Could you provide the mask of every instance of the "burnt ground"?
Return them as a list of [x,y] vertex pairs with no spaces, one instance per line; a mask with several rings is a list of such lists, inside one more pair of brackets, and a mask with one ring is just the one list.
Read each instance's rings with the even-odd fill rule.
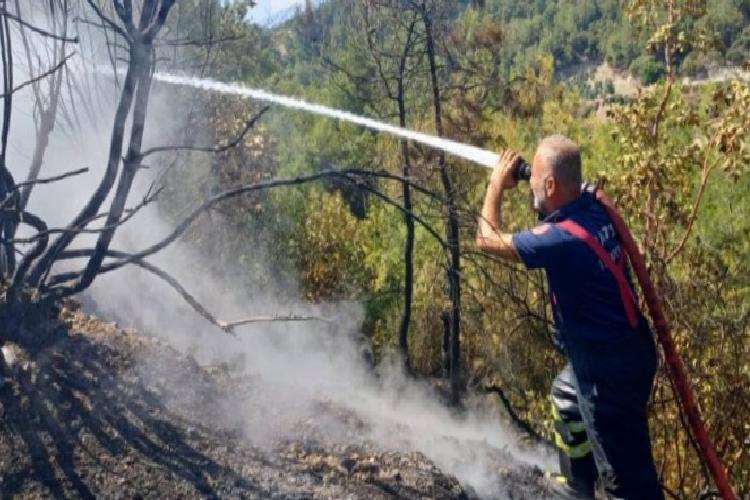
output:
[[[221,394],[241,389],[226,367],[206,369],[158,340],[103,323],[73,308],[63,310],[50,341],[32,353],[17,347],[0,368],[0,498],[128,498],[337,498],[367,499],[394,498],[475,498],[475,492],[440,470],[425,455],[381,450],[375,445],[354,446],[326,445],[312,437],[281,441],[263,449],[252,447],[221,404]],[[528,467],[498,471],[508,498],[544,498],[540,470]],[[158,376],[144,376],[137,363],[145,357],[163,369]],[[190,376],[193,381],[187,394],[175,394],[175,378]],[[321,411],[335,411],[322,404]]]

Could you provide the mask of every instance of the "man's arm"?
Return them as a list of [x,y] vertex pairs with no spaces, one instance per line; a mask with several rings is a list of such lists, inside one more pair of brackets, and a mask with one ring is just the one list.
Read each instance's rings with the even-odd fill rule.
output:
[[513,189],[518,184],[514,177],[513,173],[521,157],[517,153],[507,150],[502,153],[499,163],[492,174],[485,198],[481,216],[479,220],[476,238],[476,245],[481,250],[515,262],[520,262],[521,260],[512,242],[512,234],[502,232],[502,206],[503,194],[506,189]]

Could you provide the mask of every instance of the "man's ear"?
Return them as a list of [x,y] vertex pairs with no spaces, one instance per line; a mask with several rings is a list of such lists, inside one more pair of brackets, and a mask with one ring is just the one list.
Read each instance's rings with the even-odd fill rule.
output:
[[556,192],[558,187],[556,181],[553,176],[549,176],[545,179],[545,183],[544,187],[545,193],[548,198],[553,196]]

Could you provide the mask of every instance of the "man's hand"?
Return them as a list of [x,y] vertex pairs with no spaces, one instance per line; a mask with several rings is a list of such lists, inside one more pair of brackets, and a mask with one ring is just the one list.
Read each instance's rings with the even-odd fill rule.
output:
[[521,160],[521,156],[510,150],[505,150],[501,156],[498,165],[491,174],[490,183],[486,193],[481,217],[478,222],[476,245],[481,250],[518,263],[520,258],[513,245],[512,234],[502,232],[502,199],[504,190],[515,188],[517,184],[514,174]]
[[518,183],[515,177],[515,172],[521,162],[522,158],[519,154],[507,148],[501,155],[498,164],[493,171],[490,178],[490,187],[496,190],[501,189],[512,189],[516,187]]

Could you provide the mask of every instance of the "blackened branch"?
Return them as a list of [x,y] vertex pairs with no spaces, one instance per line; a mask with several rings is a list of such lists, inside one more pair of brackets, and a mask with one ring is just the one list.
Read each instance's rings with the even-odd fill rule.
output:
[[191,46],[202,47],[210,44],[215,45],[243,40],[245,36],[226,36],[226,37],[207,39],[188,39],[190,38],[180,39],[162,40],[154,44],[160,47],[184,47]]
[[509,399],[502,388],[496,385],[489,385],[484,387],[485,392],[497,394],[511,419],[520,429],[539,442],[549,443],[550,441],[543,436],[528,422],[520,417],[514,409]]
[[14,190],[18,190],[24,187],[33,185],[48,184],[56,182],[71,177],[77,176],[88,172],[89,168],[85,167],[79,169],[70,171],[53,177],[41,178],[30,181],[25,181],[17,184]]
[[56,65],[45,72],[31,79],[24,82],[13,88],[9,92],[2,94],[0,94],[0,98],[5,98],[6,96],[11,95],[21,90],[27,86],[31,85],[55,73],[60,70],[75,53],[74,51],[73,53],[69,54],[62,60]]
[[[284,316],[258,316],[232,322],[223,321],[218,319],[207,309],[174,277],[162,269],[142,259],[135,259],[131,263],[151,273],[161,279],[177,292],[194,310],[210,323],[228,334],[235,336],[235,328],[252,323],[269,322],[325,321],[325,319],[319,317],[294,315]],[[88,258],[93,254],[94,249],[80,249],[63,252],[60,256],[61,260]],[[122,259],[129,259],[132,254],[109,249],[106,253],[107,257]],[[62,282],[75,279],[80,275],[77,271],[56,276],[54,280]]]
[[107,217],[109,213],[105,212],[97,215],[79,227],[75,228],[68,227],[64,228],[51,228],[27,238],[17,238],[8,241],[15,244],[27,244],[36,241],[40,238],[55,234],[71,234],[75,235],[84,234],[100,234],[105,231],[117,228],[125,224],[137,214],[141,210],[156,200],[165,187],[162,187],[152,193],[151,190],[144,196],[143,200],[132,208],[125,210],[126,215],[117,222],[111,225],[88,229],[84,227],[97,220]]
[[[439,233],[421,218],[410,211],[407,211],[397,202],[364,183],[361,177],[349,174],[345,171],[325,171],[314,174],[292,178],[272,180],[241,186],[219,193],[208,199],[194,209],[176,225],[172,232],[160,241],[146,248],[118,261],[102,265],[98,270],[98,274],[109,272],[154,254],[165,248],[179,238],[193,223],[197,218],[217,205],[227,200],[254,192],[281,187],[295,186],[330,178],[339,178],[376,194],[379,198],[397,208],[413,219],[423,227],[445,247],[446,243],[439,237]],[[50,294],[50,298],[57,299],[76,294],[75,287],[57,286],[62,280],[53,276],[44,287],[46,293]],[[394,175],[389,175],[389,177],[403,181],[411,182],[411,180]],[[367,171],[358,171],[361,176]]]
[[225,322],[219,321],[220,326],[227,331],[234,332],[234,329],[240,326],[257,323],[282,322],[306,322],[310,321],[329,322],[331,321],[323,317],[315,316],[291,315],[284,316],[275,315],[271,316],[256,316],[233,322]]
[[217,154],[225,152],[238,146],[244,139],[247,134],[254,126],[257,122],[271,106],[265,106],[261,111],[252,117],[246,122],[245,126],[238,136],[233,140],[221,146],[211,147],[189,146],[185,145],[179,146],[167,146],[155,147],[142,152],[139,157],[141,160],[147,156],[158,153],[180,151],[190,151],[212,153]]
[[104,14],[94,0],[87,0],[88,5],[91,7],[102,22],[124,38],[130,42],[132,40],[129,34],[115,22]]
[[[176,291],[193,309],[210,323],[228,333],[235,335],[232,331],[225,327],[226,323],[219,320],[212,314],[172,276],[160,268],[141,259],[133,259],[131,254],[114,250],[109,250],[105,253],[107,257],[130,260],[130,263],[139,267],[153,274],[161,279]],[[60,255],[58,260],[66,260],[82,258],[88,258],[94,253],[94,249],[80,249],[64,251]],[[63,282],[75,279],[80,276],[80,272],[70,272],[55,276],[54,280],[58,282]]]
[[38,27],[24,20],[20,17],[11,13],[4,9],[0,9],[0,13],[9,19],[14,21],[33,32],[43,36],[68,43],[79,43],[79,39],[77,36],[72,38],[58,35]]

